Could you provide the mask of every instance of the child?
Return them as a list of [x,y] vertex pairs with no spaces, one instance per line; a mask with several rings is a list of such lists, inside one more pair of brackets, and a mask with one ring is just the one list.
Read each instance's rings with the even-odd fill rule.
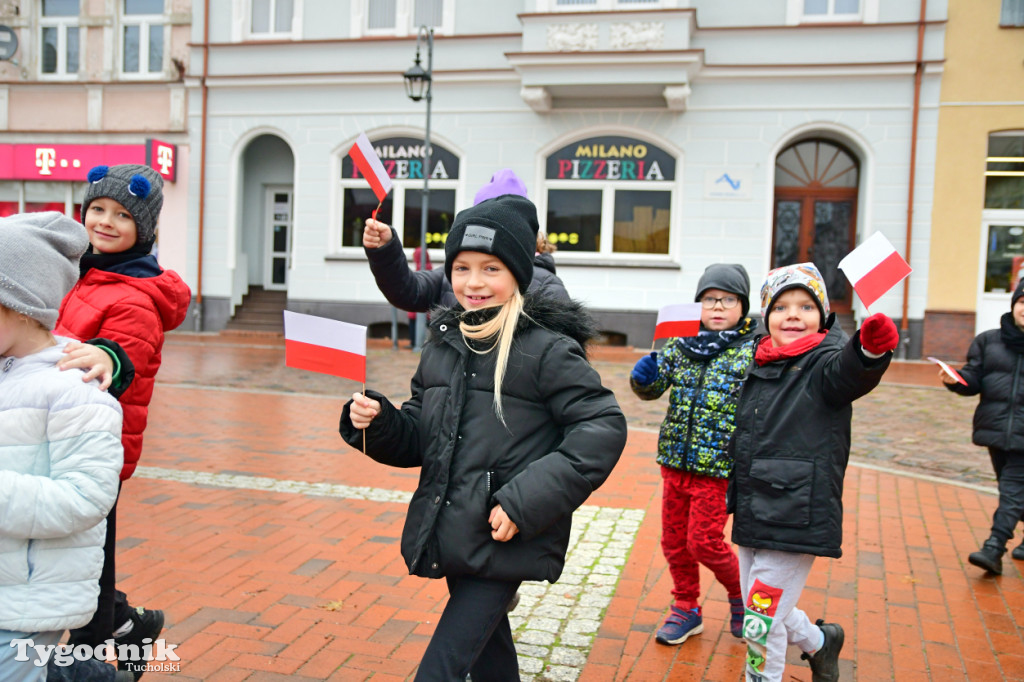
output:
[[[95,612],[105,532],[105,517],[116,499],[123,452],[120,441],[121,410],[116,400],[99,390],[95,382],[82,383],[79,371],[62,372],[55,366],[69,340],[52,336],[60,302],[77,278],[79,258],[88,246],[86,231],[76,222],[55,211],[15,215],[0,219],[0,680],[22,682],[47,679],[47,669],[26,640],[37,646],[57,645],[66,629],[86,624]],[[115,668],[92,660],[96,679],[115,679]]]
[[741,638],[744,610],[736,556],[723,538],[726,520],[725,495],[733,463],[727,451],[742,382],[753,355],[755,322],[746,315],[749,309],[749,280],[746,270],[739,264],[712,264],[699,279],[695,300],[702,304],[700,333],[695,337],[670,339],[659,353],[642,356],[631,373],[631,388],[643,400],[654,400],[671,388],[668,412],[660,430],[657,459],[663,480],[662,519],[662,549],[672,575],[674,604],[655,638],[660,643],[674,646],[703,631],[701,607],[699,564],[705,564],[726,589],[731,611],[730,630],[735,637]]
[[[140,456],[149,403],[160,364],[164,333],[179,326],[184,319],[190,300],[190,290],[176,273],[162,269],[150,252],[155,244],[157,223],[162,205],[162,177],[150,167],[139,165],[119,165],[111,167],[97,166],[87,173],[89,183],[82,204],[82,218],[93,249],[81,259],[81,278],[61,304],[58,332],[80,339],[103,337],[121,344],[135,368],[135,380],[120,398],[124,411],[124,465],[120,477],[122,482],[131,477]],[[117,644],[141,645],[144,638],[156,639],[163,626],[163,612],[129,607],[125,593],[115,590],[116,503],[108,517],[101,591],[95,618],[87,627],[72,632],[71,643],[96,646],[113,635]],[[132,663],[120,660],[119,665],[127,668]]]
[[732,542],[738,546],[740,577],[746,605],[743,633],[748,645],[746,672],[748,681],[782,680],[787,644],[796,644],[811,665],[813,682],[831,682],[839,678],[838,657],[845,638],[842,627],[819,620],[815,626],[796,605],[816,556],[840,558],[842,539],[842,488],[850,447],[852,402],[875,388],[888,365],[900,337],[891,319],[880,313],[868,317],[853,338],[849,340],[831,316],[824,280],[812,262],[781,267],[769,272],[761,291],[762,315],[769,335],[759,340],[736,416],[736,428],[729,447],[735,461],[727,505],[733,515]]
[[[988,448],[999,486],[998,506],[993,518],[990,536],[979,550],[968,555],[969,562],[994,574],[1002,574],[1002,557],[1019,521],[1024,513],[1024,279],[1017,284],[1011,299],[1011,311],[1002,316],[999,329],[984,331],[973,340],[967,355],[967,363],[959,372],[968,385],[962,385],[944,372],[939,372],[947,389],[964,396],[981,395],[973,422],[973,443]],[[1024,541],[1011,552],[1014,559],[1024,560]]]
[[533,276],[536,216],[534,204],[523,197],[505,194],[458,213],[445,245],[445,268],[459,304],[447,309],[436,309],[430,320],[431,333],[412,383],[412,397],[398,409],[379,393],[355,394],[342,411],[340,433],[351,446],[365,450],[373,459],[396,467],[421,467],[419,484],[410,504],[400,549],[412,575],[446,579],[451,595],[421,662],[416,680],[462,680],[470,673],[475,682],[518,680],[518,663],[506,609],[523,580],[557,580],[563,568],[574,510],[607,478],[625,446],[626,422],[617,402],[586,359],[583,345],[594,333],[590,317],[579,303],[531,294],[523,297]]

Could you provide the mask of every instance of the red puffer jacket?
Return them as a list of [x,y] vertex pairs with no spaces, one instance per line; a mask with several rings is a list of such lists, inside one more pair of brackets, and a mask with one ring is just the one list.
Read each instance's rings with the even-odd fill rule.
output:
[[140,457],[144,432],[156,375],[161,363],[161,354],[165,332],[174,329],[184,321],[191,297],[190,289],[176,273],[159,269],[154,258],[147,256],[155,276],[138,277],[91,268],[67,295],[61,305],[56,334],[83,340],[99,337],[110,339],[120,344],[135,366],[135,380],[120,398],[124,416],[122,436],[124,463],[120,477],[122,481],[131,477]]

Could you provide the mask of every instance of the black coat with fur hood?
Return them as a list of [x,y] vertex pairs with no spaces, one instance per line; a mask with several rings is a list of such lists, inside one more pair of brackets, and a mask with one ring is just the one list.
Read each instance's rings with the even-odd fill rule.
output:
[[[431,338],[425,346],[411,386],[413,396],[398,409],[378,393],[367,391],[367,396],[380,401],[383,409],[366,431],[366,453],[378,462],[399,467],[421,467],[420,482],[411,500],[401,542],[402,553],[411,574],[432,578],[467,575],[514,581],[531,580],[555,581],[561,574],[569,540],[572,514],[611,473],[626,442],[626,421],[611,390],[602,386],[598,373],[588,363],[583,346],[594,330],[589,314],[578,302],[527,295],[509,358],[501,392],[505,424],[497,418],[493,404],[495,351],[478,355],[468,348],[459,328],[460,307],[436,310],[431,317]],[[509,542],[493,541],[488,518],[493,505],[499,504],[520,530]],[[341,416],[340,433],[348,444],[362,450],[362,433],[351,425],[348,403]],[[484,310],[470,315],[494,314]]]

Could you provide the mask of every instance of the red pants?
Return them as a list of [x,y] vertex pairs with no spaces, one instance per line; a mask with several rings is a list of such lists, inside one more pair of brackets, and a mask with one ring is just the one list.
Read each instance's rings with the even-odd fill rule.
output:
[[662,515],[662,548],[674,582],[673,595],[677,606],[686,609],[697,608],[700,595],[699,563],[707,566],[726,589],[730,598],[741,598],[738,562],[734,552],[724,539],[724,527],[727,519],[726,506],[727,480],[699,475],[662,466],[663,490]]

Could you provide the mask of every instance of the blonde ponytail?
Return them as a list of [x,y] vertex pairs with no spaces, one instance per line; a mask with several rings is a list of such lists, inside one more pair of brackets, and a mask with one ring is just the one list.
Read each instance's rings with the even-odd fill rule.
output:
[[473,325],[460,320],[460,329],[465,339],[485,341],[494,338],[493,344],[484,350],[477,350],[467,341],[467,346],[474,352],[482,355],[497,349],[494,376],[494,410],[500,421],[505,424],[501,399],[501,388],[514,335],[520,316],[523,311],[523,296],[517,287],[512,296],[489,321]]

